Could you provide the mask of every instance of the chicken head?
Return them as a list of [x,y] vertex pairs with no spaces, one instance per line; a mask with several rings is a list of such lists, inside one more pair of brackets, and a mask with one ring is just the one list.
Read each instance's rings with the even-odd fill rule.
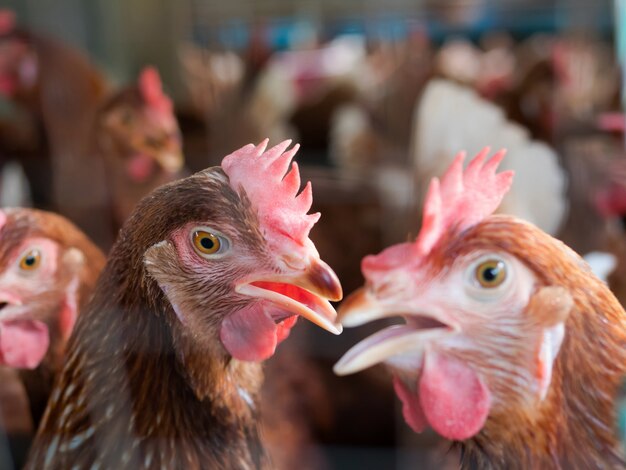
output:
[[0,364],[16,368],[33,369],[39,366],[49,350],[53,360],[58,360],[64,343],[68,339],[77,317],[79,304],[83,302],[93,287],[97,275],[104,264],[104,257],[78,229],[65,219],[54,214],[30,209],[6,209],[0,212],[0,293]]
[[366,285],[348,298],[340,307],[340,319],[344,326],[357,326],[380,318],[401,317],[405,323],[387,327],[353,347],[335,366],[336,373],[342,375],[356,372],[379,363],[385,363],[393,371],[395,392],[403,403],[403,415],[408,425],[418,433],[428,425],[450,440],[466,440],[481,431],[490,416],[511,416],[521,410],[532,414],[533,405],[544,400],[549,389],[553,367],[564,337],[564,324],[572,307],[572,298],[565,287],[546,281],[543,271],[565,269],[562,265],[548,265],[546,256],[529,262],[519,240],[550,250],[565,250],[569,263],[583,265],[572,251],[531,225],[508,216],[491,216],[511,184],[512,172],[495,173],[504,151],[487,160],[486,148],[463,170],[464,154],[459,154],[440,182],[435,178],[431,184],[425,204],[422,228],[416,241],[393,246],[374,256],[368,256],[361,262]]
[[[288,172],[298,146],[286,151],[291,142],[286,141],[265,152],[267,140],[257,146],[249,145],[224,158],[221,169],[209,169],[174,184],[162,188],[144,201],[147,212],[140,206],[128,223],[141,223],[140,219],[155,220],[150,216],[155,202],[165,195],[181,207],[171,212],[181,219],[145,251],[144,262],[148,273],[156,282],[172,306],[177,330],[192,343],[210,350],[216,342],[224,347],[222,352],[242,361],[260,361],[272,356],[278,343],[287,337],[299,315],[336,334],[341,333],[341,327],[335,324],[336,313],[329,301],[339,300],[342,296],[340,283],[331,268],[322,261],[307,234],[320,214],[307,214],[312,202],[310,184],[297,196],[300,186],[299,172],[295,162]],[[160,226],[142,227],[142,231],[159,232]]]

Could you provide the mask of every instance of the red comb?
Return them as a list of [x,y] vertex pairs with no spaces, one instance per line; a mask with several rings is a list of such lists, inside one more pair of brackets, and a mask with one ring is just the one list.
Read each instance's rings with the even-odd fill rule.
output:
[[172,101],[163,93],[161,80],[158,71],[153,67],[147,67],[142,70],[139,79],[139,90],[145,102],[153,109],[162,113],[172,113]]
[[297,164],[291,161],[299,148],[297,144],[288,151],[291,140],[286,140],[265,152],[269,140],[266,139],[257,146],[250,144],[225,157],[221,166],[230,179],[231,186],[238,191],[242,188],[257,211],[264,234],[271,242],[286,236],[301,244],[304,244],[312,227],[320,217],[319,213],[307,214],[312,204],[312,189],[309,181],[299,195],[300,183],[300,176]]
[[626,128],[626,118],[624,114],[620,112],[610,112],[606,113],[603,113],[599,115],[596,121],[597,127],[601,130],[609,132],[624,132]]
[[604,188],[596,193],[594,198],[594,202],[597,209],[603,217],[621,217],[626,214],[626,187],[615,183],[607,188]]
[[15,17],[15,13],[11,10],[7,9],[0,9],[0,35],[5,35],[10,33],[14,30],[16,23]]
[[415,260],[427,255],[440,239],[443,234],[453,227],[460,231],[475,225],[495,211],[512,184],[513,171],[496,173],[497,167],[505,156],[506,150],[500,150],[489,160],[485,161],[490,149],[486,147],[463,169],[463,162],[465,158],[465,152],[458,153],[440,182],[436,177],[432,180],[425,200],[422,227],[415,242],[393,246],[374,256],[368,256],[363,260],[362,269],[368,279],[378,271],[388,270],[394,266],[406,263],[407,259]]

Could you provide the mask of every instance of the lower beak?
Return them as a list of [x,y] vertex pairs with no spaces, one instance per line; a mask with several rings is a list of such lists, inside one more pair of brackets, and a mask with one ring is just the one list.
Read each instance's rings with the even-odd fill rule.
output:
[[278,305],[286,311],[303,317],[332,333],[339,335],[342,331],[342,325],[337,323],[337,314],[330,302],[341,300],[343,294],[341,285],[336,275],[328,265],[322,261],[314,258],[310,260],[305,269],[281,274],[266,276],[242,283],[236,287],[236,291],[243,294],[264,299]]

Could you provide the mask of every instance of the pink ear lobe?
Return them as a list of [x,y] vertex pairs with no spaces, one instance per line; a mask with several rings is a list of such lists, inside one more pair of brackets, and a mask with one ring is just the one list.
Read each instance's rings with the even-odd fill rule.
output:
[[66,294],[59,313],[59,325],[63,341],[67,341],[71,334],[77,318],[78,312],[78,295],[77,291],[78,285],[78,278],[76,278],[71,281],[66,290]]
[[16,22],[15,17],[15,13],[8,9],[0,9],[0,35],[6,35],[12,32],[15,28]]
[[537,388],[539,399],[542,400],[547,396],[551,382],[553,366],[561,346],[565,331],[563,322],[546,329],[541,336],[536,357],[536,372]]
[[68,299],[66,299],[62,306],[59,318],[59,324],[63,340],[67,341],[71,334],[77,318],[77,311],[76,304]]

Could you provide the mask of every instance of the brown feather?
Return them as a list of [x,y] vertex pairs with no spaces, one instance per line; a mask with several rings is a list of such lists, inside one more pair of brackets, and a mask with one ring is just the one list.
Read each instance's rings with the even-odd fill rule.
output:
[[[460,234],[451,234],[447,242],[442,242],[433,254],[433,263],[443,269],[457,257],[479,250],[502,250],[522,260],[533,272],[538,280],[537,291],[545,286],[556,286],[566,289],[575,304],[565,324],[565,338],[555,364],[550,389],[545,400],[533,406],[515,403],[515,384],[508,384],[511,403],[493,410],[484,428],[476,437],[461,443],[463,468],[622,468],[625,464],[617,439],[616,420],[614,404],[626,367],[626,314],[608,287],[594,276],[584,261],[568,247],[531,225],[507,216],[494,216]],[[546,312],[537,313],[528,307],[525,314],[545,318]],[[522,356],[507,358],[514,364],[526,360]],[[530,303],[537,309],[538,303]]]
[[[246,198],[241,198],[231,189],[221,169],[210,169],[185,179],[162,187],[143,200],[122,230],[96,288],[93,300],[80,317],[68,347],[67,360],[54,390],[26,468],[65,468],[76,464],[85,467],[98,463],[104,468],[250,468],[262,466],[265,462],[256,424],[256,404],[262,373],[259,364],[235,361],[212,336],[208,326],[191,336],[180,326],[172,307],[155,281],[145,270],[144,253],[167,238],[172,230],[188,222],[210,221],[217,226],[234,226],[248,244],[263,246],[255,215]],[[207,303],[207,318],[214,322],[238,304],[225,301],[218,306]],[[164,270],[172,268],[176,261],[163,258]],[[205,292],[201,294],[208,303],[212,294]]]

